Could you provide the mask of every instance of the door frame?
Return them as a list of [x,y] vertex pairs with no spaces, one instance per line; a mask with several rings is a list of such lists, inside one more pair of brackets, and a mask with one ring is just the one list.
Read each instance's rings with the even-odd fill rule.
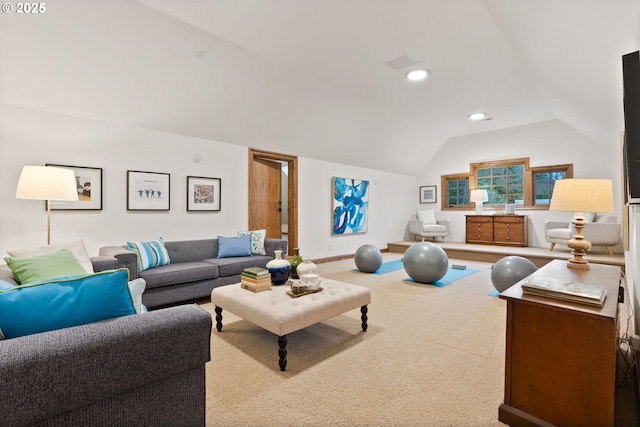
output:
[[[288,168],[288,204],[287,208],[288,218],[288,255],[293,254],[293,248],[298,247],[298,182],[298,157],[284,154],[249,148],[248,153],[248,201],[252,200],[254,190],[251,184],[254,179],[254,161],[257,159],[263,159],[287,162]],[[252,204],[248,202],[248,217],[249,229],[253,229],[253,225],[251,208]]]

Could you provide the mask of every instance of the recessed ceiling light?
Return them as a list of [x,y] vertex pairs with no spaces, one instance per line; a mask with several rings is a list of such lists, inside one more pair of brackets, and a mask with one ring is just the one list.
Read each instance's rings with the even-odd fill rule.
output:
[[469,114],[468,118],[473,121],[480,121],[485,119],[487,115],[483,112],[479,112],[475,113]]
[[416,69],[406,73],[406,78],[412,81],[416,81],[425,79],[430,74],[430,70],[424,69]]

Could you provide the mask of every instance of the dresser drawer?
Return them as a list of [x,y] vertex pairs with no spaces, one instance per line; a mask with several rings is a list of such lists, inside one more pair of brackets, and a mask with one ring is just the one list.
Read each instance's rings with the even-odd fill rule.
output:
[[497,216],[493,218],[495,224],[496,223],[506,223],[510,224],[517,223],[524,224],[525,220],[525,217],[520,215],[505,215],[501,216]]

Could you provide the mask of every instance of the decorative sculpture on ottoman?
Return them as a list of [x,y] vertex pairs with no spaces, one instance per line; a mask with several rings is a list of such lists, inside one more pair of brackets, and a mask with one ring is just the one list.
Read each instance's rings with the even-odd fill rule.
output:
[[516,283],[534,272],[538,269],[534,263],[524,257],[516,256],[506,256],[495,263],[491,270],[491,280],[494,287],[498,292],[503,292]]
[[382,264],[383,260],[382,255],[380,251],[376,246],[369,244],[365,244],[357,249],[354,258],[355,263],[358,269],[363,272],[369,273],[373,273],[379,269]]
[[403,258],[404,269],[413,280],[420,283],[434,283],[444,277],[448,270],[448,257],[443,249],[439,246],[430,242],[421,242],[412,245],[406,251]]

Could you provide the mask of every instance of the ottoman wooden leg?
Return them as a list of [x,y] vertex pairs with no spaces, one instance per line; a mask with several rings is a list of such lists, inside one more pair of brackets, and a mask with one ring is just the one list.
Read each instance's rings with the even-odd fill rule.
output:
[[222,313],[223,309],[221,307],[215,306],[215,311],[216,315],[215,320],[216,318],[216,327],[218,332],[221,332],[223,324],[222,323]]
[[367,305],[361,307],[361,313],[362,329],[363,331],[367,331],[367,327],[368,327],[367,323],[368,317],[367,315],[368,309]]
[[278,352],[279,356],[279,363],[280,369],[281,371],[285,371],[286,366],[287,362],[286,355],[287,357],[287,350],[286,348],[287,344],[287,340],[286,335],[283,335],[278,337],[278,344],[279,348]]

